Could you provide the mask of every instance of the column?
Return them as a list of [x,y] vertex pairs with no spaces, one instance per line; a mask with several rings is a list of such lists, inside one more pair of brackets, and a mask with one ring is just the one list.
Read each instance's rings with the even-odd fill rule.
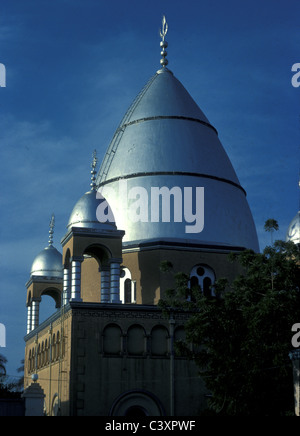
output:
[[120,297],[120,265],[121,261],[113,260],[110,265],[110,302],[113,303],[121,304]]
[[34,300],[32,301],[31,318],[32,322],[31,326],[31,330],[33,330],[39,326],[39,307],[40,301],[36,300]]
[[136,303],[137,296],[136,295],[136,280],[132,280],[132,303]]
[[75,301],[80,302],[82,301],[81,296],[81,264],[83,260],[83,258],[79,257],[73,257],[71,263],[72,267],[71,288],[71,301]]
[[66,305],[69,301],[71,297],[71,286],[70,273],[70,269],[65,268],[64,270],[64,274],[63,291],[63,305]]
[[27,333],[28,335],[31,331],[32,327],[32,308],[31,304],[27,306]]
[[109,267],[102,267],[101,271],[100,269],[101,275],[101,303],[109,303],[110,301],[110,271]]

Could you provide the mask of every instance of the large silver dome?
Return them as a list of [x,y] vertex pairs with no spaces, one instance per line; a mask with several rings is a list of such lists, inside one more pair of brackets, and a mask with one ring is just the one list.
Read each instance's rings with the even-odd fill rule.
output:
[[62,255],[57,249],[52,246],[49,246],[42,250],[39,254],[35,259],[32,265],[31,272],[31,276],[41,276],[45,277],[58,278],[62,280],[63,276]]
[[286,240],[287,242],[290,241],[294,242],[296,244],[300,244],[300,210],[295,217],[294,217],[289,226],[287,232],[286,236]]
[[[229,159],[219,140],[217,132],[183,86],[168,69],[163,68],[153,76],[134,101],[126,113],[108,148],[97,177],[97,186],[101,188],[115,215],[117,227],[126,231],[123,243],[128,246],[153,241],[167,241],[177,243],[192,243],[212,246],[245,247],[259,251],[256,230],[246,196]],[[150,198],[153,187],[157,188],[180,189],[184,195],[184,188],[191,188],[195,194],[197,188],[204,188],[204,211],[203,209],[204,227],[197,233],[187,233],[185,220],[174,219],[175,210],[169,222],[152,220]],[[133,194],[140,192],[140,187],[148,192],[148,213],[140,221],[131,219],[129,211],[134,199]]]

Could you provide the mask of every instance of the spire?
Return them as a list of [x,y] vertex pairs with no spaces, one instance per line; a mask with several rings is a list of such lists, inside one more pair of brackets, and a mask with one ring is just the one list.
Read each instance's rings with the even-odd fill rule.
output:
[[166,59],[167,53],[166,49],[168,46],[168,44],[166,40],[165,42],[165,38],[168,31],[168,24],[165,16],[163,16],[162,23],[162,27],[160,31],[160,35],[162,39],[161,43],[160,41],[161,52],[162,60],[161,58],[160,63],[164,69],[168,64],[168,60]]
[[49,226],[49,247],[52,247],[53,245],[53,238],[55,223],[55,215],[53,214],[51,218],[51,220]]
[[91,165],[92,170],[91,173],[92,177],[91,178],[91,189],[92,191],[96,191],[96,173],[97,173],[96,169],[98,161],[97,155],[97,151],[95,150],[94,149],[93,156],[93,161]]

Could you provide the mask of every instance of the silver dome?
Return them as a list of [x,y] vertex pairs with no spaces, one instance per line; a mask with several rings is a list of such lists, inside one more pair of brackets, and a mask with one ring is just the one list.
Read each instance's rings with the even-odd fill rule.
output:
[[35,259],[32,265],[31,272],[31,276],[40,276],[63,279],[62,255],[57,249],[52,246],[49,246],[42,250],[39,254]]
[[[156,73],[150,80],[134,101],[126,113],[110,144],[97,177],[97,186],[101,188],[115,214],[117,227],[125,229],[126,233],[123,242],[128,245],[156,240],[224,246],[245,247],[259,251],[256,230],[246,196],[229,159],[218,137],[217,132],[183,86],[170,71],[165,68]],[[186,233],[186,222],[133,222],[127,217],[131,200],[124,201],[124,195],[120,195],[120,179],[127,182],[127,192],[134,188],[144,187],[150,195],[151,187],[179,187],[183,192],[185,187],[204,188],[204,228],[200,233]]]
[[287,242],[290,241],[294,242],[296,244],[300,244],[300,210],[295,217],[294,217],[289,226],[287,232],[286,236],[286,240]]
[[[83,195],[78,201],[73,209],[67,226],[68,228],[75,227],[90,229],[94,229],[103,230],[108,228],[116,228],[115,221],[111,210],[105,199],[96,192],[98,191],[91,190]],[[98,219],[99,217],[99,206],[102,204],[104,206],[106,205],[104,213],[110,217],[110,220],[108,221]]]

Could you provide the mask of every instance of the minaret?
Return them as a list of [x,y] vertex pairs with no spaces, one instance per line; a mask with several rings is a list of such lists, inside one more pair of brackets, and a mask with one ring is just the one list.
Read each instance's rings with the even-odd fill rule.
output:
[[[93,153],[93,158],[91,166],[91,190],[85,193],[77,202],[72,211],[67,227],[68,231],[62,241],[63,251],[64,279],[64,305],[69,301],[74,303],[87,302],[96,302],[100,300],[103,303],[120,303],[120,266],[122,262],[122,239],[125,232],[117,229],[112,211],[105,199],[97,190],[96,183],[97,165],[98,161],[96,149]],[[97,261],[99,266],[99,288],[94,291],[90,291],[87,297],[84,279],[88,276],[89,263],[92,258]],[[102,213],[98,213],[101,208]]]
[[27,323],[27,334],[38,327],[39,323],[39,307],[43,295],[50,295],[54,300],[58,309],[61,305],[63,276],[62,263],[62,255],[53,245],[53,239],[55,223],[55,217],[53,213],[50,221],[49,228],[49,235],[48,246],[43,250],[39,254],[35,259],[32,265],[30,276],[30,280],[26,283],[27,293],[27,306],[28,310]]

